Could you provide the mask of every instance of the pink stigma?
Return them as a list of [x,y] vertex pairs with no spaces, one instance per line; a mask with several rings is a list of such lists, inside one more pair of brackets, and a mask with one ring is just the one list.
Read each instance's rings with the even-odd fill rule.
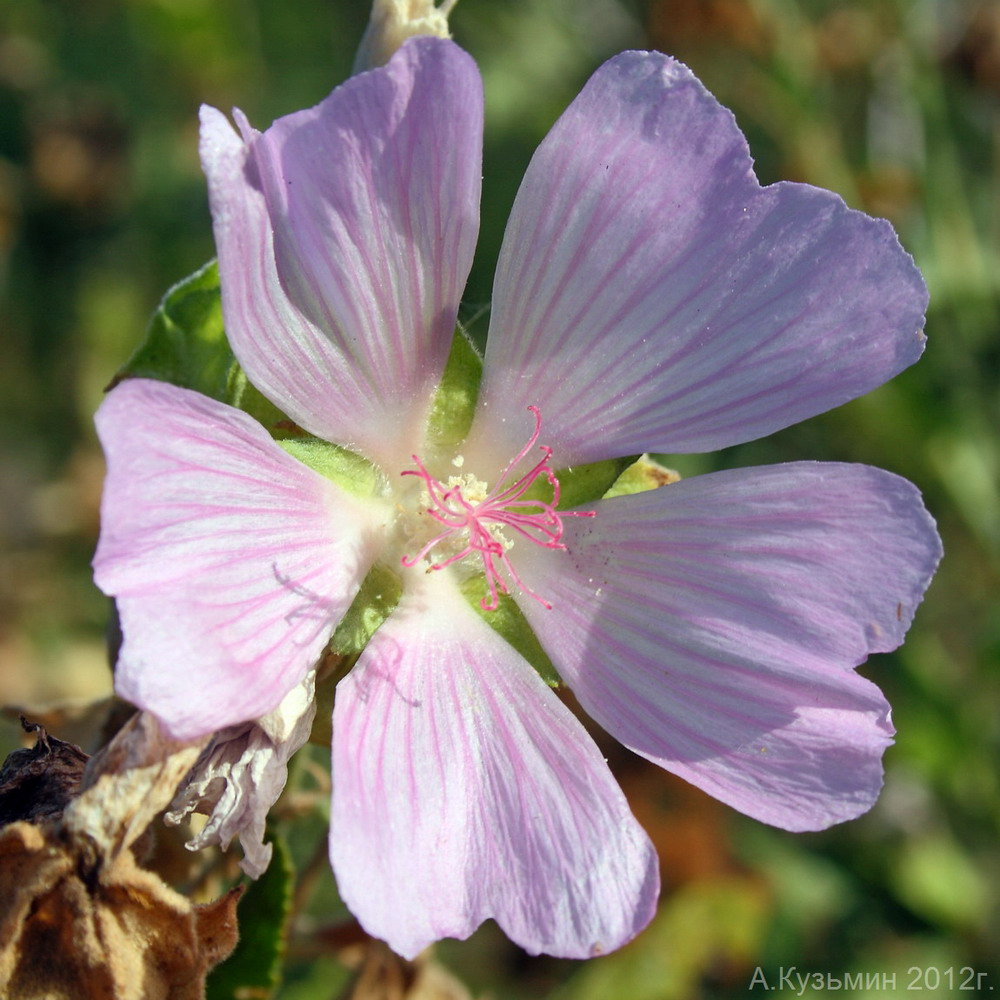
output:
[[[553,449],[539,445],[542,457],[527,473],[509,485],[507,481],[513,471],[535,445],[540,433],[541,419],[538,407],[529,406],[535,418],[535,429],[528,442],[504,469],[491,493],[476,504],[463,497],[461,486],[447,487],[430,475],[419,458],[413,455],[417,469],[403,471],[401,475],[416,475],[423,480],[432,504],[426,512],[443,526],[444,530],[432,539],[413,557],[404,556],[401,561],[407,567],[416,566],[438,544],[462,532],[467,533],[467,544],[458,552],[430,566],[430,570],[438,570],[476,553],[481,559],[490,593],[480,601],[483,610],[497,610],[499,603],[499,592],[510,593],[500,569],[522,590],[549,610],[552,605],[525,585],[510,562],[504,543],[491,535],[490,526],[510,529],[537,545],[551,549],[566,549],[561,540],[564,530],[563,519],[567,517],[594,517],[595,511],[557,513],[560,494],[559,482],[549,463]],[[539,476],[544,476],[554,492],[550,502],[522,498]]]

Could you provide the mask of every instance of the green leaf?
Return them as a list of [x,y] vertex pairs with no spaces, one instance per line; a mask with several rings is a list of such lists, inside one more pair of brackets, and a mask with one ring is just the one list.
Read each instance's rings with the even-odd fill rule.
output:
[[115,377],[114,383],[129,377],[150,378],[193,390],[243,410],[255,418],[276,437],[302,436],[303,432],[249,382],[234,356],[224,330],[217,262],[212,261],[171,288],[164,297],[151,319],[143,342]]
[[206,982],[206,1000],[267,1000],[273,996],[280,983],[291,906],[294,875],[290,852],[281,835],[274,835],[272,841],[273,853],[270,865],[261,878],[251,884],[239,904],[240,939],[232,955],[211,972]]
[[142,377],[164,381],[199,392],[227,403],[228,389],[232,369],[236,362],[224,332],[217,264],[212,261],[170,289],[153,315],[143,342],[115,378]]
[[892,878],[899,897],[922,916],[940,926],[971,930],[985,921],[990,910],[991,896],[976,866],[976,862],[951,835],[943,831],[934,831],[907,838],[893,859]]

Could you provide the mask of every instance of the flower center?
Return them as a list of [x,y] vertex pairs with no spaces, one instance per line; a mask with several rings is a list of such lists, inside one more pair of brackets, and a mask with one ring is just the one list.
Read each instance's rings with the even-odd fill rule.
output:
[[[415,556],[404,556],[401,561],[404,566],[413,567],[426,558],[435,548],[446,549],[450,554],[429,565],[429,570],[439,570],[468,557],[480,558],[489,590],[480,603],[483,610],[497,610],[500,593],[510,593],[505,577],[549,610],[553,606],[523,583],[507,554],[519,537],[545,548],[566,549],[561,540],[564,531],[563,518],[576,516],[594,517],[595,511],[557,512],[560,494],[559,482],[549,462],[553,449],[539,445],[542,456],[528,472],[514,480],[513,472],[535,445],[540,433],[541,419],[538,407],[530,406],[535,418],[535,428],[528,442],[503,470],[492,489],[470,474],[450,477],[446,485],[433,478],[417,456],[412,457],[418,468],[404,471],[400,474],[418,476],[423,480],[429,504],[425,512],[443,527]],[[551,501],[524,496],[539,477],[544,477],[553,489]]]

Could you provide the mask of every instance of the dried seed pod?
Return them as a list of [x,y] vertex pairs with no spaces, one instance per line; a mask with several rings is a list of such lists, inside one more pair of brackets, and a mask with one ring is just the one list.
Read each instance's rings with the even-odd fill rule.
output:
[[12,751],[0,768],[0,827],[20,820],[35,823],[57,820],[71,800],[78,794],[88,756],[77,746],[50,736],[42,726],[30,722],[21,715],[21,724],[25,731],[37,735],[34,747]]

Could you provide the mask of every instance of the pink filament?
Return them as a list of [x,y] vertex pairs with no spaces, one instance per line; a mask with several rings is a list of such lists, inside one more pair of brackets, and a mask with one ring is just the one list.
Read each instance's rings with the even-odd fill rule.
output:
[[[429,566],[430,570],[439,570],[476,552],[481,558],[490,594],[479,602],[484,610],[496,610],[499,604],[499,592],[509,593],[509,589],[500,572],[501,567],[522,591],[550,610],[552,605],[524,584],[511,563],[502,544],[491,535],[487,525],[493,524],[512,529],[531,542],[548,549],[566,549],[561,540],[564,531],[563,518],[573,516],[594,517],[594,511],[557,512],[560,495],[559,481],[549,463],[553,451],[548,446],[539,446],[543,455],[531,470],[508,486],[504,485],[508,477],[534,446],[540,434],[541,419],[538,407],[529,406],[535,417],[535,429],[528,442],[503,470],[492,492],[479,503],[470,503],[463,495],[459,486],[448,488],[431,476],[417,455],[412,456],[418,468],[404,471],[401,475],[416,475],[424,480],[432,505],[426,512],[446,529],[428,542],[415,556],[402,558],[402,564],[410,568],[423,560],[436,545],[459,532],[467,532],[468,544],[459,552]],[[522,499],[535,480],[543,474],[553,489],[553,500]]]

